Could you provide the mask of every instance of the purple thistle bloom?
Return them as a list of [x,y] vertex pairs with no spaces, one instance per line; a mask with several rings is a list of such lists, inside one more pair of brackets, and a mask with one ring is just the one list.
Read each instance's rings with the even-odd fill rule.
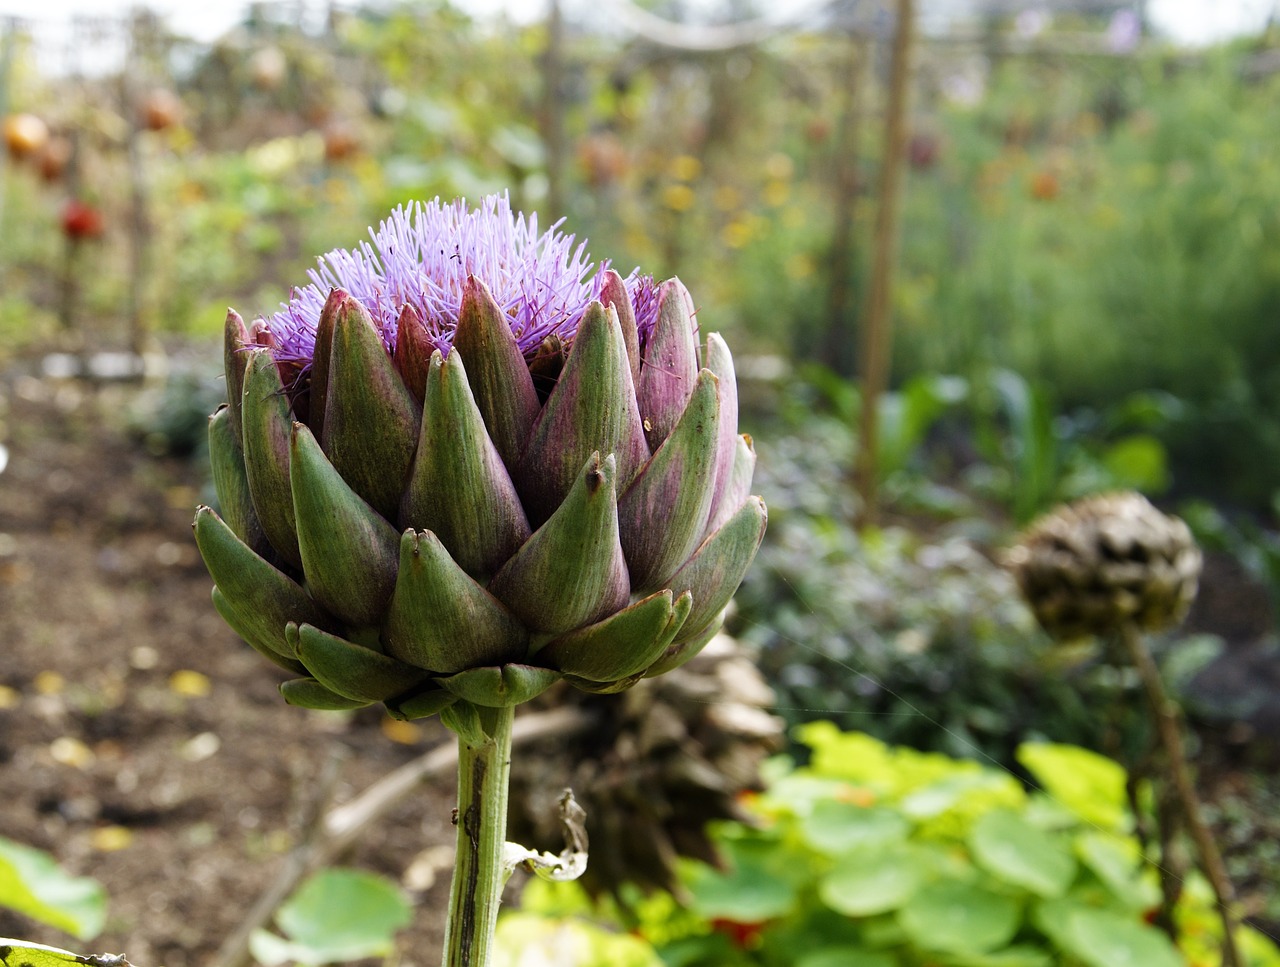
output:
[[[559,233],[560,221],[539,234],[537,215],[513,213],[506,193],[485,197],[473,211],[462,198],[444,206],[439,199],[396,209],[354,250],[335,249],[320,258],[318,267],[308,272],[311,284],[293,291],[291,299],[264,322],[275,338],[276,361],[304,369],[311,364],[319,316],[331,288],[342,287],[367,308],[389,352],[394,349],[397,318],[406,303],[417,311],[435,348],[447,353],[457,326],[465,281],[471,275],[484,282],[507,317],[523,354],[531,357],[545,338],[554,333],[568,346],[590,302],[599,298],[606,262],[594,265],[583,242],[575,245],[575,236]],[[635,270],[624,281],[635,308],[641,346],[646,343],[657,319],[657,289],[651,276],[640,276]]]

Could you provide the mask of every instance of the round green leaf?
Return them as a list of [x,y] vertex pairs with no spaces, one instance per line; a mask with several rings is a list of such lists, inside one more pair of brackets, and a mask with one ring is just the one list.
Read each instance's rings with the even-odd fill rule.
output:
[[830,799],[815,802],[812,812],[804,818],[801,827],[804,838],[811,847],[828,855],[836,855],[859,847],[900,842],[906,839],[910,829],[908,821],[895,811],[881,807],[862,807],[853,803]]
[[1159,888],[1155,883],[1142,875],[1143,865],[1134,841],[1098,832],[1088,831],[1075,836],[1075,850],[1080,859],[1122,904],[1137,910],[1149,909],[1159,902]]
[[82,940],[90,939],[102,931],[106,917],[106,898],[104,889],[95,880],[66,874],[49,854],[7,839],[0,838],[0,903],[33,919],[71,934]]
[[255,939],[254,950],[275,959],[281,955],[300,964],[315,965],[373,957],[384,957],[392,952],[395,932],[410,923],[412,909],[395,884],[383,877],[350,869],[328,869],[309,879],[278,911],[275,921],[290,940],[284,941],[263,931]]
[[775,843],[752,839],[726,841],[724,847],[730,861],[730,872],[723,874],[709,867],[697,867],[689,885],[698,914],[711,919],[723,918],[745,923],[754,923],[785,915],[797,900],[795,886],[778,870],[778,858],[786,859]]
[[848,916],[866,916],[894,910],[910,899],[920,887],[923,876],[921,852],[904,843],[875,849],[854,850],[842,857],[839,867],[821,881],[819,891],[821,899],[831,908]]
[[1181,967],[1183,960],[1165,935],[1141,921],[1103,910],[1080,910],[1073,919],[1073,942],[1070,946],[1078,956],[1093,967]]
[[803,956],[794,963],[794,967],[897,967],[898,961],[892,955],[867,950],[861,947],[847,946],[823,948]]
[[952,880],[929,884],[915,893],[898,912],[898,920],[907,935],[915,945],[924,949],[965,953],[982,953],[1007,944],[1016,932],[1021,918],[1020,903],[1015,899],[969,883]]
[[992,811],[983,816],[970,831],[969,845],[978,864],[994,876],[1044,897],[1062,896],[1074,879],[1077,865],[1072,853],[1054,836],[1029,824],[1016,814],[1006,811]]
[[1055,962],[1052,956],[1044,950],[1036,947],[1015,945],[996,952],[975,954],[953,954],[947,960],[948,967],[1055,967]]
[[1125,769],[1113,761],[1083,748],[1063,744],[1028,742],[1017,747],[1016,759],[1028,769],[1047,794],[1089,824],[1107,829],[1124,830],[1128,824],[1128,809],[1125,787]]
[[611,967],[663,967],[664,962],[647,942],[636,936],[614,932],[583,918],[553,918],[525,912],[511,911],[500,916],[496,931],[496,964],[543,964],[558,967],[595,967],[602,964]]
[[1125,914],[1087,907],[1069,900],[1056,900],[1040,903],[1034,918],[1037,926],[1053,939],[1058,946],[1090,967],[1185,967],[1184,960],[1164,934],[1141,921],[1136,914]]

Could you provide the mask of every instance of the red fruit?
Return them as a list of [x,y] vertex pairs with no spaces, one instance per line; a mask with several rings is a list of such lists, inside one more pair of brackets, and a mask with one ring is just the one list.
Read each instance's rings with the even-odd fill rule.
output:
[[938,138],[930,133],[916,133],[910,137],[907,148],[908,161],[912,168],[919,170],[926,170],[934,167],[938,159],[940,146]]
[[725,918],[716,918],[711,921],[712,929],[728,937],[734,945],[741,949],[751,949],[759,945],[760,938],[766,926],[766,922],[741,922]]
[[6,146],[11,156],[19,159],[29,156],[42,149],[49,139],[49,132],[46,123],[35,115],[22,113],[6,116],[3,127],[3,133]]
[[73,147],[70,140],[61,136],[52,137],[36,157],[36,165],[41,177],[48,182],[53,182],[60,178],[70,161],[73,153]]
[[1056,198],[1060,192],[1060,187],[1058,179],[1051,171],[1040,171],[1033,176],[1030,186],[1030,193],[1033,198],[1040,201],[1050,201]]
[[141,121],[144,127],[152,131],[161,131],[177,125],[181,121],[183,110],[182,102],[172,91],[158,87],[147,94],[141,105]]
[[817,145],[825,143],[831,134],[832,128],[830,120],[825,117],[820,116],[809,119],[805,129],[805,135],[810,144]]
[[578,145],[578,160],[584,171],[587,181],[594,187],[601,187],[617,181],[625,175],[629,167],[629,161],[625,148],[616,135],[608,132],[601,132],[590,135]]
[[61,223],[64,233],[73,240],[82,240],[100,237],[105,232],[105,219],[98,209],[75,198],[68,201],[63,208],[61,216]]
[[351,125],[343,121],[335,120],[326,125],[323,132],[325,159],[331,162],[346,160],[356,153],[360,147],[359,137]]

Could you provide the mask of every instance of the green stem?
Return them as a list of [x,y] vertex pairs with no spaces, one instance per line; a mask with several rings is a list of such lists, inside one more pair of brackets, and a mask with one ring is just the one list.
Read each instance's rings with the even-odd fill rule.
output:
[[459,738],[457,832],[457,848],[446,931],[443,967],[490,967],[498,909],[506,879],[502,860],[506,834],[513,709],[476,708],[484,734],[484,740]]

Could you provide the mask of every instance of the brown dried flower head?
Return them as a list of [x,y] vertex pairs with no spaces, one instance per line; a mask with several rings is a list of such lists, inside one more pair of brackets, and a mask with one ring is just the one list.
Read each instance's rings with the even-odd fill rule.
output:
[[1091,496],[1055,509],[1029,526],[1006,555],[1006,562],[1041,626],[1058,641],[1113,633],[1129,622],[1146,631],[1156,631],[1181,622],[1194,599],[1202,563],[1201,554],[1184,520],[1159,512],[1144,496],[1134,492],[1116,492]]

